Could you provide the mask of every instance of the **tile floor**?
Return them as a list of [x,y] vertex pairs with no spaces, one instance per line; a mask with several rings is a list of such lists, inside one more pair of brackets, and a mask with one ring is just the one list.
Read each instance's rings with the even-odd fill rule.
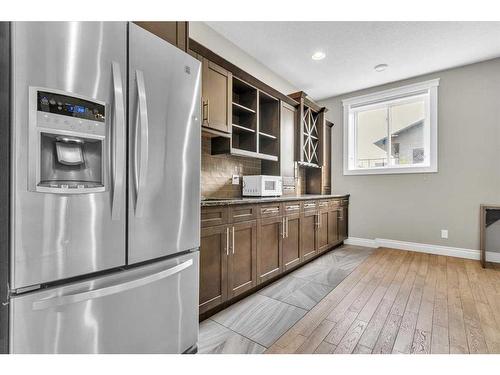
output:
[[200,333],[198,347],[198,352],[202,354],[251,354],[262,353],[330,292],[362,262],[372,253],[373,249],[345,245],[329,252],[293,272],[279,280],[200,323]]

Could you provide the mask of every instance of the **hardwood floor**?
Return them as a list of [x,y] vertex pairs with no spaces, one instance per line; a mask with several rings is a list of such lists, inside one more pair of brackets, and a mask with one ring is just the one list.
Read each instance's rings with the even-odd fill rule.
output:
[[266,350],[266,353],[418,353],[424,354],[445,353],[500,353],[500,269],[482,269],[478,261],[389,249],[379,247],[362,263]]

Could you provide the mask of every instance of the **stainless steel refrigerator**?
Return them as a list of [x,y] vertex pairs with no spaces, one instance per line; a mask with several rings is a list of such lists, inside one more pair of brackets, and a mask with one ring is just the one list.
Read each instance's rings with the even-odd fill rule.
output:
[[11,226],[9,304],[9,351],[13,353],[181,353],[195,350],[198,336],[198,264],[200,200],[200,63],[187,54],[133,23],[119,22],[15,22],[10,24],[11,56]]

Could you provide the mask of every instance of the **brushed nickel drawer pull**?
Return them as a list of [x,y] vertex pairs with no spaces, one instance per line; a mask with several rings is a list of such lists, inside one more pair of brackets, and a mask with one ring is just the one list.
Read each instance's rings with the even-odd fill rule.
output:
[[229,227],[227,227],[226,230],[226,254],[228,257],[229,253]]
[[265,208],[263,209],[263,213],[274,213],[279,212],[279,208],[275,207],[271,208]]
[[235,250],[235,230],[233,225],[232,230],[232,253],[234,256]]
[[289,205],[291,206],[287,206],[286,209],[287,211],[296,210],[300,209],[300,206],[298,205]]

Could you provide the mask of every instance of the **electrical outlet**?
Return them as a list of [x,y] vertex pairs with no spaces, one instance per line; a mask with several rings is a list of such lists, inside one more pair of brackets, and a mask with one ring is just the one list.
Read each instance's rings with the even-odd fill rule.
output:
[[448,239],[448,230],[446,229],[442,229],[441,232],[441,238],[446,239]]
[[238,175],[232,175],[232,185],[239,185],[240,183],[240,176]]

